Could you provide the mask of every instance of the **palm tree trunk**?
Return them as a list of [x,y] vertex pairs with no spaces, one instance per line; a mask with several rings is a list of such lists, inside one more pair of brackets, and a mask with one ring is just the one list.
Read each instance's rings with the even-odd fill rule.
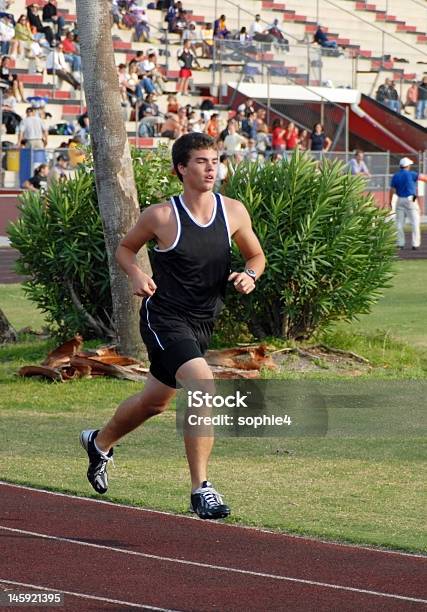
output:
[[[120,240],[136,222],[139,216],[139,208],[129,146],[122,114],[118,80],[113,48],[111,30],[112,25],[111,8],[111,0],[76,0],[77,21],[80,40],[85,93],[88,109],[98,201],[102,220],[108,257],[113,307],[114,323],[118,342],[121,352],[132,355],[141,355],[144,351],[139,331],[139,310],[140,300],[134,297],[128,279],[118,266],[115,259],[115,252]],[[147,252],[145,248],[140,251],[138,263],[145,272],[151,273]]]
[[0,344],[11,342],[16,342],[17,338],[17,335],[15,330],[8,320],[4,312],[0,309]]

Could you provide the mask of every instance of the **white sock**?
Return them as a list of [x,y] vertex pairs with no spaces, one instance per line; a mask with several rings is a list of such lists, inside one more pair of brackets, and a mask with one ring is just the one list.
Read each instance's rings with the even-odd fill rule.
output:
[[96,442],[96,437],[94,441],[94,445],[97,451],[102,455],[106,457],[108,457],[108,452],[102,451],[98,446]]

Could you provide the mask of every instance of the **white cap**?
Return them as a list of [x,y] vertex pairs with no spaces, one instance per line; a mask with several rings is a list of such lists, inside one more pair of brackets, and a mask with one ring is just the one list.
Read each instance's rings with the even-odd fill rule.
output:
[[414,162],[410,159],[407,157],[403,157],[405,158],[400,159],[399,166],[402,167],[407,167],[414,164]]

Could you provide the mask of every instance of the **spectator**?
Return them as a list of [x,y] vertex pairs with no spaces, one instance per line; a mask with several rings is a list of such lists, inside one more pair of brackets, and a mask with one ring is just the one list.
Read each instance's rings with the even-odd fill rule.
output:
[[228,121],[228,133],[224,139],[224,151],[229,155],[233,155],[241,150],[243,146],[245,146],[248,140],[238,133],[237,128],[237,121],[233,118]]
[[300,133],[299,138],[298,149],[301,151],[305,151],[309,150],[310,146],[310,139],[308,131],[305,129]]
[[178,122],[180,126],[182,134],[186,134],[188,131],[188,121],[187,112],[185,107],[181,107],[178,111]]
[[164,83],[168,81],[163,75],[160,70],[157,64],[157,55],[153,52],[148,53],[148,57],[139,64],[141,70],[145,77],[149,78],[154,85],[155,89],[160,95],[164,93]]
[[406,93],[406,98],[403,110],[404,110],[406,114],[410,114],[406,111],[407,106],[416,108],[418,100],[418,85],[416,81],[413,81],[411,85],[408,89]]
[[318,152],[327,152],[329,149],[332,143],[331,139],[325,134],[323,125],[320,123],[316,123],[313,127],[310,139],[310,150]]
[[258,160],[260,156],[256,146],[256,140],[253,138],[249,138],[247,144],[247,146],[244,153],[245,153],[245,158],[250,161],[254,162]]
[[168,138],[172,140],[179,138],[182,134],[182,128],[176,116],[172,113],[166,113],[165,117],[165,121],[163,123],[161,133],[161,137]]
[[167,98],[167,112],[175,114],[178,113],[179,107],[179,105],[175,94],[169,94]]
[[214,34],[213,30],[212,23],[206,23],[201,30],[201,42],[202,56],[200,57],[211,59],[213,56],[213,42]]
[[278,47],[285,51],[289,51],[289,41],[285,37],[282,31],[279,26],[279,21],[276,17],[271,26],[267,30],[268,34],[269,34],[274,38],[276,43]]
[[280,152],[286,150],[286,131],[283,125],[283,121],[280,117],[273,120],[272,131],[272,147],[273,151],[277,151]]
[[56,74],[61,81],[66,81],[75,88],[73,89],[79,90],[81,86],[74,76],[70,73],[64,55],[62,42],[59,42],[56,48],[52,49],[47,58],[46,65],[47,73],[51,75]]
[[256,35],[261,34],[263,34],[264,30],[264,27],[261,22],[261,18],[259,14],[256,14],[254,20],[249,27],[249,38],[252,39],[257,40],[257,39]]
[[246,116],[248,112],[255,112],[254,100],[251,98],[246,98],[245,102],[239,105],[237,108],[238,111],[242,111]]
[[286,129],[285,134],[286,149],[291,151],[297,148],[299,143],[299,131],[293,122],[289,122],[289,123]]
[[84,112],[83,114],[78,117],[77,122],[80,129],[79,130],[76,135],[80,138],[81,143],[85,145],[85,146],[89,145],[90,141],[90,123],[88,113]]
[[135,40],[138,42],[150,42],[150,26],[147,14],[143,7],[134,3],[133,4],[130,10],[135,22]]
[[256,115],[255,111],[248,111],[245,117],[242,122],[241,133],[249,139],[256,140]]
[[239,40],[240,44],[246,44],[249,40],[249,36],[247,32],[247,30],[245,26],[242,26],[239,33]]
[[219,160],[215,185],[215,191],[219,191],[222,185],[226,182],[228,175],[229,170],[228,165],[228,154],[224,153],[220,155]]
[[389,86],[388,97],[386,104],[390,109],[397,113],[399,113],[401,108],[401,104],[398,92],[396,90],[394,81],[391,81]]
[[188,94],[189,80],[192,76],[193,61],[200,67],[198,60],[191,48],[191,42],[187,40],[184,43],[183,48],[177,52],[178,62],[180,66],[179,79],[177,87],[177,92],[186,95]]
[[7,55],[9,52],[14,53],[14,47],[11,42],[15,35],[15,28],[11,16],[7,14],[3,14],[0,18],[0,55]]
[[231,33],[228,29],[227,26],[226,21],[226,17],[223,13],[214,23],[214,37],[219,38],[225,39],[230,37]]
[[38,166],[34,173],[34,175],[23,183],[23,188],[35,192],[42,192],[46,191],[48,183],[47,179],[49,172],[49,168],[48,164],[43,163]]
[[147,94],[139,109],[138,118],[140,120],[139,131],[139,136],[144,137],[155,137],[159,131],[159,126],[162,124],[163,120],[160,114],[159,108],[155,101],[154,94]]
[[178,3],[172,3],[169,7],[166,14],[165,19],[165,20],[168,24],[168,29],[169,33],[173,33],[174,32],[175,24],[178,12]]
[[393,198],[395,194],[397,195],[396,214],[397,237],[399,249],[403,249],[405,245],[405,237],[404,230],[405,220],[407,217],[412,229],[412,250],[418,249],[421,243],[420,226],[420,208],[417,199],[417,181],[427,182],[427,175],[420,174],[410,169],[414,162],[405,156],[399,161],[400,170],[392,176],[390,195],[390,208],[392,208]]
[[329,41],[326,32],[323,30],[321,25],[318,25],[313,38],[313,42],[315,42],[321,46],[323,48],[331,48],[336,49],[337,47],[337,42],[335,41]]
[[42,149],[48,145],[48,131],[46,125],[39,116],[36,115],[34,108],[30,107],[26,111],[26,116],[22,121],[20,125],[18,137],[18,146],[20,146],[24,140],[26,148]]
[[13,49],[11,49],[11,56],[14,57],[15,55],[22,56],[27,52],[30,52],[31,46],[33,43],[33,36],[27,19],[25,15],[21,15],[18,20],[15,27],[15,36],[13,41],[15,44]]
[[86,156],[83,150],[83,146],[82,139],[76,134],[68,143],[68,153],[70,165],[72,169],[77,168],[81,164],[85,163]]
[[2,123],[5,125],[7,134],[15,134],[22,120],[22,117],[16,113],[16,108],[17,102],[16,98],[13,94],[13,88],[8,88],[4,93],[3,99],[2,114]]
[[27,17],[31,27],[35,28],[38,33],[44,35],[50,47],[54,47],[54,35],[52,30],[50,26],[44,26],[40,18],[39,11],[39,7],[37,4],[33,4],[27,7]]
[[194,46],[196,41],[200,40],[200,37],[197,31],[195,22],[189,22],[184,30],[182,34],[182,40],[183,42],[187,40],[189,40],[192,44],[192,48],[195,52],[195,46]]
[[427,76],[424,76],[418,87],[418,99],[416,109],[416,119],[424,119],[426,114],[427,102]]
[[43,8],[42,14],[42,18],[43,22],[49,22],[56,26],[57,34],[57,39],[60,40],[62,35],[65,24],[65,20],[62,16],[58,16],[57,11],[56,0],[48,0]]
[[67,32],[67,33],[63,42],[63,49],[65,61],[70,65],[72,72],[81,73],[81,58],[80,53],[75,42],[75,36],[73,32]]
[[12,87],[14,96],[18,99],[19,98],[23,102],[25,102],[25,99],[23,87],[16,74],[11,73],[10,68],[10,57],[5,56],[1,59],[0,66],[0,80],[9,85],[7,86]]
[[219,114],[217,113],[213,113],[206,125],[206,127],[205,132],[210,136],[215,139],[217,139],[219,135]]
[[360,175],[370,177],[371,175],[366,164],[364,160],[364,154],[362,150],[358,149],[355,152],[354,157],[350,160],[349,165],[350,173],[353,175]]
[[47,182],[49,186],[54,182],[62,182],[70,178],[71,174],[69,167],[69,159],[68,155],[61,154],[58,155],[56,163],[53,166],[49,173]]

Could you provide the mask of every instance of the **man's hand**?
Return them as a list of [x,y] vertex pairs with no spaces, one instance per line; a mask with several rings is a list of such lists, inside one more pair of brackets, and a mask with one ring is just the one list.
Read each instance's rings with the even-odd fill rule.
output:
[[134,295],[142,297],[151,297],[157,289],[156,285],[150,276],[146,274],[140,270],[134,273],[131,277],[132,286]]
[[244,272],[234,272],[230,274],[228,280],[233,282],[234,286],[237,291],[243,294],[248,294],[255,289],[255,283],[253,279],[249,275]]

